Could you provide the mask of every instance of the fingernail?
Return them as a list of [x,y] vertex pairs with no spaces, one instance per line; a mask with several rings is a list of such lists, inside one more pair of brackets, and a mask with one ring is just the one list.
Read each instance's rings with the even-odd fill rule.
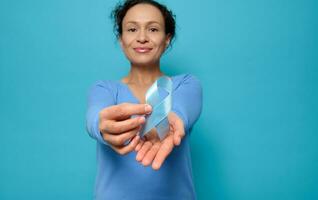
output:
[[180,145],[181,142],[181,138],[179,136],[177,140],[178,145]]
[[136,159],[139,163],[141,161],[141,157],[139,153],[138,153],[136,157]]
[[138,152],[140,144],[139,146],[139,144],[135,147],[135,151]]
[[142,163],[144,166],[148,166],[151,162],[149,160],[145,159],[144,160],[143,158]]
[[152,107],[150,105],[146,104],[145,108],[145,112],[148,114],[152,111]]
[[138,123],[144,123],[145,121],[145,117],[140,117],[138,121],[140,122]]
[[139,141],[140,140],[140,136],[138,134],[136,137],[136,141]]
[[159,164],[155,162],[155,163],[152,164],[152,168],[155,170],[159,170],[160,169],[160,165]]

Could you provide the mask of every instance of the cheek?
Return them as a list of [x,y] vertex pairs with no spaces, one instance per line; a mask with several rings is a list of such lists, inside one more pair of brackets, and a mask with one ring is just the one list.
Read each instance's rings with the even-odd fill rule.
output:
[[157,37],[159,38],[155,38],[154,42],[156,43],[158,47],[163,48],[165,47],[166,41],[165,43],[165,38],[163,37]]
[[162,52],[165,51],[166,47],[166,43],[165,39],[162,39],[160,42],[160,46],[159,44],[160,48],[160,49]]
[[122,47],[125,48],[129,47],[131,44],[133,40],[134,39],[130,36],[131,37],[127,36],[122,36],[122,42],[121,40],[122,44]]

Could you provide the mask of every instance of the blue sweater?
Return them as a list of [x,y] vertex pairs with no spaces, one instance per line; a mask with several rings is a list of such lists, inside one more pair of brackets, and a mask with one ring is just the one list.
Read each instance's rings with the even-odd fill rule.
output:
[[199,117],[201,112],[202,98],[202,89],[199,81],[194,76],[186,74],[172,76],[173,88],[172,96],[173,102],[172,109],[184,122],[186,134],[182,141],[180,146],[175,147],[164,163],[158,171],[153,170],[151,166],[145,167],[136,161],[136,151],[123,156],[118,154],[109,147],[102,137],[98,127],[99,120],[98,114],[103,108],[114,105],[126,102],[133,103],[141,103],[133,94],[127,85],[119,81],[98,81],[90,88],[88,96],[88,108],[86,118],[86,124],[89,135],[97,141],[97,174],[95,184],[95,188],[94,199],[101,200],[119,200],[123,199],[132,200],[189,200],[196,199],[194,186],[192,176],[192,171],[189,141],[189,136],[192,127]]

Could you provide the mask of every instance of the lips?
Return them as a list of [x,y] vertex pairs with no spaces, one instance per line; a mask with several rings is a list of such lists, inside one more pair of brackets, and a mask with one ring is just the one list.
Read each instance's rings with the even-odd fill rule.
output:
[[135,50],[135,51],[139,53],[146,53],[151,51],[152,49],[153,48],[142,47],[138,47],[133,49]]

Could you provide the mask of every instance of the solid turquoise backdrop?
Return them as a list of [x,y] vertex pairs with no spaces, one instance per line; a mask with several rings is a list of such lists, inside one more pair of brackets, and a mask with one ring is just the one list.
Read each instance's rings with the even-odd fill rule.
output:
[[[168,74],[190,73],[196,75],[202,82],[204,93],[203,113],[192,131],[191,141],[195,183],[198,199],[243,200],[318,199],[318,94],[317,89],[318,81],[317,0],[253,0],[239,1],[203,0],[199,1],[169,0],[160,2],[166,3],[177,15],[177,39],[172,50],[163,57],[162,64],[163,70]],[[92,199],[96,166],[95,153],[95,143],[85,131],[86,96],[89,86],[95,81],[101,79],[119,79],[128,73],[129,65],[114,38],[109,14],[117,1],[111,0],[98,1],[80,0],[36,0],[24,1],[0,0],[0,111],[1,134],[0,145],[0,200],[33,199],[55,200],[60,199]]]

